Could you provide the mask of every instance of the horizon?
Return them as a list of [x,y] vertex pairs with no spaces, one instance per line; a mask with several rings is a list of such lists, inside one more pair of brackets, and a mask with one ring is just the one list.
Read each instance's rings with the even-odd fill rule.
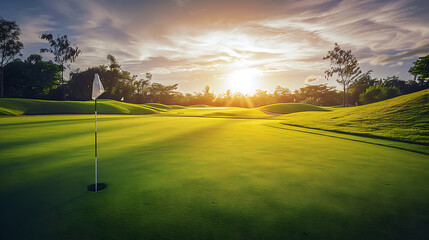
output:
[[[82,69],[107,63],[106,54],[113,54],[125,70],[143,77],[146,72],[153,73],[153,81],[165,84],[179,84],[178,90],[185,93],[201,92],[207,84],[217,94],[229,89],[251,94],[256,88],[272,92],[277,85],[294,90],[311,83],[315,84],[326,83],[331,86],[338,86],[335,80],[325,81],[323,72],[330,64],[322,59],[336,42],[344,49],[351,49],[358,59],[363,72],[374,70],[372,77],[381,78],[395,75],[404,80],[413,79],[407,71],[418,57],[429,54],[429,30],[426,26],[429,19],[427,12],[429,3],[422,1],[327,1],[319,2],[279,1],[273,0],[263,3],[259,1],[199,1],[175,0],[158,2],[140,1],[115,2],[97,1],[87,2],[79,0],[50,2],[41,0],[4,3],[0,16],[7,20],[16,21],[22,30],[21,40],[24,44],[23,58],[38,52],[41,47],[47,47],[47,42],[39,38],[42,33],[67,34],[72,42],[82,49],[82,55],[71,65],[72,69]],[[247,84],[247,88],[243,91],[237,86]],[[45,59],[51,59],[50,54],[42,54]]]

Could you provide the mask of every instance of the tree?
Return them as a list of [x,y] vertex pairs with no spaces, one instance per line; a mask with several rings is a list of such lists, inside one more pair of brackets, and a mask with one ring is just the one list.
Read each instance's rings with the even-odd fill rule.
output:
[[108,53],[107,58],[110,62],[109,67],[111,70],[114,69],[120,69],[121,67],[114,56],[110,54],[109,55]]
[[[71,63],[75,61],[77,57],[81,54],[81,50],[76,46],[71,44],[66,35],[62,35],[64,36],[58,35],[55,39],[52,34],[42,34],[40,39],[44,39],[48,41],[50,45],[50,48],[44,48],[40,49],[40,53],[49,52],[54,55],[54,59],[61,67],[62,72],[61,77],[61,84],[65,85],[64,78],[64,74],[65,66],[70,67],[67,63],[69,62]],[[65,87],[64,90],[64,100],[66,100],[66,96]]]
[[401,94],[400,90],[395,86],[390,87],[379,85],[374,85],[376,86],[371,86],[367,88],[365,92],[360,94],[360,101],[366,104],[384,100],[398,96]]
[[41,55],[37,54],[31,54],[27,59],[26,61],[30,63],[34,64],[43,60],[42,59],[43,57]]
[[91,99],[91,92],[92,84],[94,77],[95,73],[99,74],[104,86],[105,92],[100,98],[109,99],[113,99],[119,101],[123,97],[127,100],[129,100],[135,92],[136,90],[134,83],[137,77],[136,75],[132,75],[128,72],[117,69],[110,70],[107,66],[103,65],[95,67],[91,67],[81,72],[74,72],[71,74],[71,78],[68,84],[70,92],[70,98],[73,100],[87,100]]
[[341,102],[341,98],[339,98],[338,93],[333,86],[328,86],[325,84],[318,85],[307,85],[295,91],[295,97],[302,102],[311,104],[316,105],[328,106],[337,105]]
[[215,97],[214,93],[210,92],[210,88],[207,84],[207,87],[206,85],[203,91],[203,103],[209,105],[211,105],[212,104],[214,99],[215,99]]
[[176,99],[179,94],[177,91],[178,84],[168,85],[163,85],[159,83],[152,83],[150,87],[147,88],[148,93],[150,102],[160,103],[167,104],[171,104],[175,103],[177,99]]
[[280,102],[284,103],[289,102],[293,102],[294,98],[290,89],[284,87],[278,86],[275,89],[274,93],[274,97],[276,100],[276,102]]
[[61,67],[51,61],[43,61],[41,55],[32,54],[24,61],[17,59],[10,63],[4,67],[4,77],[5,75],[4,87],[6,91],[4,96],[9,97],[32,98],[50,99],[51,91],[57,89],[60,82],[60,75]]
[[413,75],[415,80],[423,81],[423,82],[429,79],[429,55],[428,55],[424,57],[420,57],[417,61],[413,63],[414,65],[409,69],[409,73]]
[[348,91],[349,95],[348,98],[351,102],[352,103],[360,102],[360,94],[364,93],[368,87],[377,85],[380,81],[376,78],[372,78],[371,73],[374,71],[370,70],[369,71],[359,76],[359,78],[355,81],[349,85],[349,89]]
[[331,67],[325,71],[325,77],[327,78],[331,77],[336,76],[336,81],[343,86],[343,105],[346,106],[347,102],[347,92],[349,85],[357,79],[362,73],[360,69],[359,64],[355,56],[351,52],[351,50],[345,50],[341,49],[339,45],[336,43],[334,49],[328,52],[327,56],[323,58],[324,60],[329,59]]
[[3,98],[4,94],[3,73],[3,68],[9,63],[13,60],[16,55],[20,55],[20,52],[24,45],[19,41],[19,37],[21,33],[19,26],[13,21],[8,21],[0,17],[0,98]]
[[145,78],[140,78],[142,79],[133,82],[136,92],[133,97],[133,102],[138,103],[145,103],[149,101],[148,96],[148,88],[150,85],[151,80],[152,78],[152,74],[150,73],[146,73]]

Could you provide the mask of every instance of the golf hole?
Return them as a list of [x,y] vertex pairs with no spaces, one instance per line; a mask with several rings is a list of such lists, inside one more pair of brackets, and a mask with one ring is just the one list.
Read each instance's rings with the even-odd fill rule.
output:
[[[97,186],[97,191],[99,191],[104,190],[107,186],[107,184],[103,183],[98,183]],[[88,191],[95,192],[95,184],[92,184],[88,186],[87,189]]]

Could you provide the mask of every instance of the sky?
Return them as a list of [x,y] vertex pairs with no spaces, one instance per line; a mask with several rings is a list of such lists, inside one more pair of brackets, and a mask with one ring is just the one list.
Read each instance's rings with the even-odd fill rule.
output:
[[[153,81],[165,84],[178,84],[181,92],[201,92],[207,84],[217,94],[229,89],[250,93],[256,89],[272,91],[279,85],[293,90],[309,84],[323,84],[338,86],[334,79],[325,80],[323,71],[329,67],[329,62],[323,58],[336,42],[344,49],[350,49],[357,58],[363,71],[373,70],[373,77],[382,78],[395,75],[405,80],[414,78],[407,72],[417,58],[429,55],[429,0],[412,1],[352,0],[337,1],[323,0],[295,1],[265,0],[261,1],[251,0],[131,0],[127,1],[99,0],[32,0],[24,1],[3,1],[0,10],[0,17],[18,22],[22,32],[21,40],[24,44],[23,59],[33,53],[39,53],[39,48],[48,47],[47,42],[39,37],[42,33],[65,34],[82,50],[82,55],[71,65],[72,69],[82,69],[107,63],[106,54],[113,54],[124,69],[143,78],[146,72],[153,73]],[[46,53],[45,59],[53,58]]]

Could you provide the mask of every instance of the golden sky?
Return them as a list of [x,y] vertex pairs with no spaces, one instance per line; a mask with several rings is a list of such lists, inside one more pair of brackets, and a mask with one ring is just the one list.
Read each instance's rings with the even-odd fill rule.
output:
[[[313,1],[245,0],[237,1],[169,0],[149,1],[77,0],[61,1],[36,0],[32,1],[8,1],[0,10],[0,16],[9,20],[15,20],[21,26],[25,57],[48,45],[37,36],[45,32],[65,34],[82,49],[83,53],[71,67],[84,69],[90,66],[107,64],[106,54],[113,54],[125,70],[143,77],[145,72],[152,72],[154,81],[169,84],[179,83],[179,90],[186,92],[201,91],[207,84],[217,93],[243,85],[249,93],[258,88],[271,91],[278,85],[294,89],[302,87],[307,83],[325,83],[323,72],[327,65],[322,59],[337,41],[344,48],[352,50],[358,58],[364,71],[374,70],[374,77],[399,76],[405,80],[413,78],[406,72],[417,57],[429,54],[429,26],[428,2],[407,0],[389,1],[329,1],[325,0]],[[336,85],[335,80],[329,80],[328,85]]]

